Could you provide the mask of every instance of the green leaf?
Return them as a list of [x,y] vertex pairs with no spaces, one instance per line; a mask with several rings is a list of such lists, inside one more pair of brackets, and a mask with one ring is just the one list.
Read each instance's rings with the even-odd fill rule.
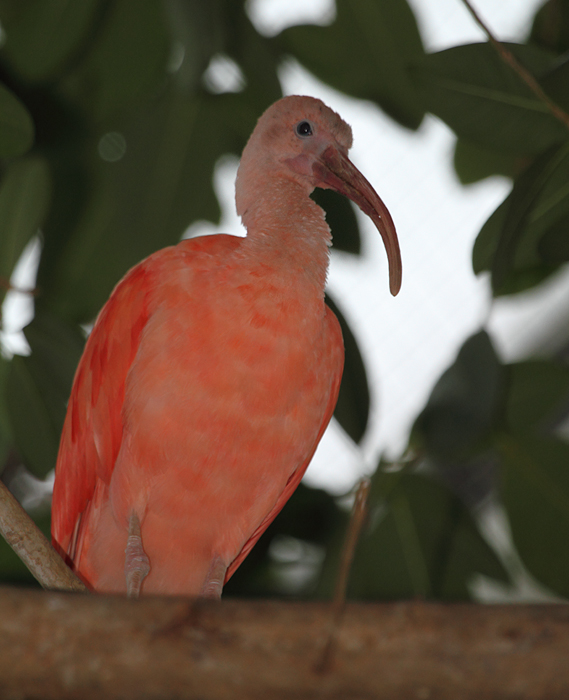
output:
[[567,112],[569,109],[569,57],[566,56],[556,62],[553,68],[540,78],[541,86],[550,98],[560,107]]
[[4,85],[0,84],[0,158],[9,158],[22,155],[32,146],[34,139],[34,126],[31,116],[20,100],[10,91]]
[[[256,31],[249,18],[242,3],[228,3],[226,7],[227,14],[225,20],[227,52],[238,64],[244,72],[246,83],[245,90],[248,96],[251,109],[255,112],[255,123],[258,116],[271,104],[282,96],[282,91],[278,73],[281,57],[275,49],[274,42],[261,35]],[[249,138],[250,131],[244,135]]]
[[174,57],[178,54],[179,67],[176,72],[177,77],[184,89],[191,93],[199,90],[204,72],[214,54],[223,50],[223,42],[224,34],[231,32],[239,33],[239,27],[231,26],[227,16],[233,11],[241,14],[243,10],[242,3],[222,3],[217,0],[213,2],[187,2],[187,0],[169,0],[166,6],[169,27],[173,41]]
[[345,355],[345,362],[338,400],[334,413],[335,418],[346,432],[356,443],[360,443],[368,424],[370,398],[367,377],[364,364],[355,338],[343,315],[331,298],[327,294],[326,302],[338,319],[340,324],[344,341]]
[[[414,75],[427,109],[447,123],[459,137],[488,148],[512,154],[535,154],[554,144],[567,139],[567,129],[551,115],[547,106],[539,100],[516,73],[502,61],[493,47],[485,42],[455,47],[428,55],[414,64]],[[553,60],[549,54],[530,46],[507,44],[518,60],[536,76],[551,68]]]
[[7,379],[10,369],[10,363],[0,355],[0,476],[4,468],[6,461],[7,454],[12,442],[12,434],[10,421],[6,398],[6,387]]
[[73,100],[78,102],[96,123],[115,115],[123,108],[133,109],[136,103],[152,94],[165,79],[169,47],[169,39],[166,27],[166,20],[162,3],[133,0],[115,0],[105,14],[102,26],[89,53],[73,73],[63,82],[62,91]]
[[27,81],[33,82],[46,80],[57,76],[66,62],[72,58],[87,37],[100,5],[99,0],[82,0],[78,3],[73,0],[29,0],[25,2],[18,0],[3,0],[0,10],[0,18],[6,34],[6,41],[3,50],[12,68]]
[[44,476],[55,467],[59,437],[57,429],[52,420],[37,383],[38,378],[34,372],[33,364],[24,357],[16,355],[12,360],[10,372],[7,383],[7,398],[12,430],[16,446],[26,465],[32,471],[36,474]]
[[50,412],[56,423],[62,427],[68,401],[76,368],[83,351],[85,339],[82,333],[67,324],[54,315],[47,312],[39,311],[35,316],[31,323],[23,330],[32,352],[31,358],[37,370],[39,384]]
[[[31,157],[15,161],[7,169],[0,183],[0,278],[8,281],[26,245],[37,232],[47,213],[50,196],[50,178],[47,164],[43,159]],[[0,286],[0,304],[6,289]]]
[[512,192],[484,225],[474,246],[473,261],[475,273],[489,268],[492,273],[492,284],[495,295],[512,293],[542,280],[555,269],[553,265],[545,263],[539,251],[540,240],[559,221],[569,215],[569,143],[549,150],[536,159],[532,164],[515,182]]
[[58,319],[45,313],[38,313],[30,325],[26,327],[25,334],[32,351],[29,357],[14,356],[7,384],[7,396],[10,419],[16,445],[28,468],[41,478],[55,467],[58,446],[75,369],[83,348],[83,340],[80,335]]
[[[173,87],[146,109],[117,125],[117,131],[125,139],[124,157],[115,161],[104,161],[98,154],[96,141],[90,143],[92,184],[88,202],[63,245],[58,238],[57,220],[50,220],[46,229],[46,250],[40,263],[38,282],[44,293],[38,303],[52,306],[60,316],[70,321],[86,322],[92,320],[108,297],[113,287],[129,268],[159,248],[177,243],[185,229],[197,219],[219,220],[220,209],[211,184],[215,162],[224,153],[244,144],[238,133],[242,120],[247,119],[246,110],[239,108],[245,99],[240,95],[202,95],[193,98],[180,93]],[[58,247],[57,252],[50,248],[53,240]]]
[[453,164],[460,181],[464,185],[470,184],[498,174],[507,177],[513,177],[519,167],[519,159],[514,156],[489,148],[472,143],[464,139],[460,138],[456,141]]
[[374,477],[370,499],[370,530],[361,537],[355,554],[349,588],[350,596],[366,599],[396,599],[414,597],[454,600],[469,598],[469,585],[474,574],[480,574],[503,581],[509,580],[507,574],[495,553],[481,535],[474,521],[461,501],[440,483],[423,475],[402,473],[387,473],[378,471]]
[[521,270],[536,266],[541,262],[535,249],[544,231],[561,217],[569,214],[569,142],[561,147],[538,158],[521,177],[517,179],[509,199],[508,209],[492,265],[492,285],[495,292],[501,291],[511,269]]
[[413,437],[431,457],[443,461],[464,459],[476,452],[492,431],[499,407],[503,388],[503,369],[495,352],[488,334],[483,330],[468,339],[461,348],[453,365],[445,371],[434,387],[426,406],[417,419],[412,430]]
[[[473,268],[475,273],[479,274],[492,268],[497,246],[507,218],[510,201],[508,197],[495,211],[484,224],[475,242],[473,250]],[[516,293],[532,287],[540,283],[552,273],[552,266],[548,264],[544,265],[536,262],[520,269],[514,267],[503,283],[499,292],[493,291],[496,296]]]
[[473,270],[476,275],[486,271],[490,271],[500,235],[505,223],[509,201],[507,197],[491,215],[485,223],[479,233],[474,244],[472,258]]
[[405,126],[415,129],[421,122],[424,112],[418,102],[417,95],[409,75],[408,63],[423,57],[423,49],[415,18],[406,0],[384,0],[380,3],[375,0],[337,0],[337,18],[329,28],[310,25],[288,28],[276,38],[282,49],[291,53],[319,78],[338,90],[362,99],[374,100],[391,116]]
[[539,241],[537,247],[537,252],[542,261],[548,265],[556,267],[568,261],[569,261],[569,215],[561,218],[550,227],[548,229]]
[[569,4],[568,0],[548,0],[539,9],[534,18],[530,36],[530,41],[536,45],[560,54],[564,53],[569,50]]
[[361,251],[361,240],[359,228],[355,211],[351,203],[345,198],[332,190],[316,188],[311,196],[318,205],[323,208],[326,214],[326,220],[332,232],[334,249],[358,255]]
[[509,429],[524,435],[529,431],[544,431],[551,428],[553,424],[563,416],[569,394],[569,367],[553,361],[536,359],[512,364],[507,367],[506,421]]
[[567,543],[569,539],[569,445],[558,440],[531,438],[527,435],[504,436],[498,445],[503,463],[501,494],[508,516],[515,546],[522,560],[532,575],[555,592],[565,597],[569,596],[569,559],[567,555]]

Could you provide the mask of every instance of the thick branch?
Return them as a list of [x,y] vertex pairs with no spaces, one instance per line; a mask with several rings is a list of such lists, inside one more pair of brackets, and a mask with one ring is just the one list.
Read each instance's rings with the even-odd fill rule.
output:
[[520,77],[532,91],[549,109],[554,116],[569,129],[569,115],[546,94],[532,74],[522,65],[508,48],[496,38],[487,25],[482,19],[469,0],[461,0],[470,13],[473,18],[487,36],[489,41],[496,50],[503,61],[511,67]]
[[117,597],[79,595],[0,588],[0,698],[87,699],[156,700],[160,698],[198,698],[202,700],[341,699],[376,700],[415,699],[460,700],[500,698],[566,700],[569,696],[569,606],[489,606],[410,603],[382,604],[348,604],[336,641],[334,660],[325,674],[314,671],[327,636],[331,607],[322,604],[237,601],[194,601],[176,598],[144,598],[135,601]]
[[28,568],[33,575],[44,588],[58,590],[85,591],[85,586],[68,567],[2,481],[0,481],[0,533]]

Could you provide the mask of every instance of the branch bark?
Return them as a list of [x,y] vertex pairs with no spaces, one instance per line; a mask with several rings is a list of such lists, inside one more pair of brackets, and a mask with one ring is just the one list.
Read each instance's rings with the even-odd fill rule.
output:
[[57,590],[85,591],[86,587],[69,568],[8,489],[0,479],[0,533],[28,568],[33,575],[43,588]]
[[315,671],[329,630],[330,606],[325,604],[227,600],[222,602],[152,597],[135,600],[99,595],[90,596],[0,588],[0,697],[10,699],[118,699],[157,700],[161,698],[227,700],[242,697],[250,700],[375,699],[474,700],[495,698],[565,700],[569,695],[569,606],[481,606],[466,604],[397,603],[393,604],[349,604],[336,638],[334,659],[325,673]]

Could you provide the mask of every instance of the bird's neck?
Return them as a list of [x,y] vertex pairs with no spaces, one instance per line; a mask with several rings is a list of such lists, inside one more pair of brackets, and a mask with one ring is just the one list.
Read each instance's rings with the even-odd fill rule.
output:
[[325,220],[324,212],[308,195],[305,189],[292,179],[276,178],[268,179],[251,190],[260,194],[243,202],[238,200],[238,211],[247,230],[247,236],[244,249],[256,260],[266,265],[276,265],[281,269],[290,271],[290,275],[303,276],[323,297],[329,262],[329,248],[331,244],[330,230]]

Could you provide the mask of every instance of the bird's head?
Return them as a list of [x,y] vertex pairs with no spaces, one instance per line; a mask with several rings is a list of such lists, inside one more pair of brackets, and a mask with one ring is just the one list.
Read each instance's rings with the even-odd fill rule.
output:
[[253,171],[261,181],[267,177],[278,176],[294,180],[309,194],[316,187],[335,190],[353,201],[370,217],[380,232],[386,248],[389,264],[391,294],[397,294],[401,286],[402,266],[396,230],[389,212],[371,185],[348,158],[348,152],[352,144],[352,129],[337,114],[318,99],[305,96],[287,96],[271,105],[260,118],[243,152],[237,180],[236,195],[238,213],[242,215],[247,206],[244,194],[244,183],[250,182]]

